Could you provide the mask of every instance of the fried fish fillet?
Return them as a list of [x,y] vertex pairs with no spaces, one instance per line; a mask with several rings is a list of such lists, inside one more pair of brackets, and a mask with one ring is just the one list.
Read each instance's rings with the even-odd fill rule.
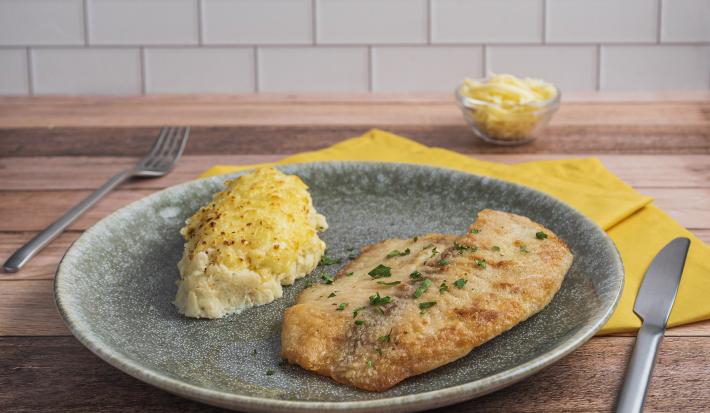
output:
[[282,356],[290,362],[345,384],[371,391],[384,391],[406,378],[432,370],[467,355],[471,350],[506,331],[543,309],[558,290],[574,258],[567,246],[549,230],[524,217],[494,210],[483,210],[464,236],[430,234],[409,239],[390,239],[364,248],[361,256],[342,269],[332,284],[320,284],[302,291],[295,305],[286,310],[282,327]]

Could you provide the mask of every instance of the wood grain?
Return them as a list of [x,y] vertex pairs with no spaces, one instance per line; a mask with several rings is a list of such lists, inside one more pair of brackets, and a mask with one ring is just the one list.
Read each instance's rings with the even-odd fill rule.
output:
[[[121,170],[131,166],[139,159],[134,157],[71,156],[0,157],[0,191],[21,190],[84,190],[95,189],[111,176]],[[710,188],[710,155],[597,155],[599,159],[614,173],[623,180],[636,188],[657,187],[690,188]],[[183,156],[172,172],[166,176],[158,179],[136,179],[122,185],[121,189],[160,189],[193,179],[212,165],[222,164],[233,165],[249,165],[276,161],[289,155],[283,154],[259,155],[190,155]],[[576,154],[567,156],[552,154],[475,154],[473,158],[494,162],[510,164],[545,160],[578,158],[594,155]]]
[[[450,125],[425,126],[417,123],[405,124],[372,123],[368,126],[346,125],[270,126],[210,127],[193,127],[186,153],[194,155],[205,155],[229,153],[246,155],[259,154],[293,153],[323,148],[347,138],[361,135],[374,126],[412,139],[425,145],[445,147],[466,154],[496,153],[575,154],[710,154],[710,121],[696,124],[648,123],[611,125],[603,123],[549,126],[538,140],[523,146],[507,147],[487,144],[474,137],[471,131],[461,122]],[[7,156],[141,156],[146,153],[159,131],[157,127],[139,127],[121,128],[113,127],[91,128],[53,127],[44,129],[28,128],[0,129],[0,153]]]
[[[66,337],[28,338],[0,338],[0,405],[12,407],[5,412],[26,411],[44,412],[51,411],[90,411],[115,412],[138,411],[166,412],[179,411],[221,411],[185,400],[148,386],[107,365],[80,345],[75,339]],[[624,337],[607,337],[592,340],[567,357],[532,377],[517,384],[487,396],[437,411],[477,412],[533,412],[608,411],[613,408],[634,338]],[[647,412],[698,411],[710,405],[710,378],[706,370],[710,360],[710,339],[690,337],[686,338],[666,338],[662,344],[650,389],[650,394],[646,407]]]

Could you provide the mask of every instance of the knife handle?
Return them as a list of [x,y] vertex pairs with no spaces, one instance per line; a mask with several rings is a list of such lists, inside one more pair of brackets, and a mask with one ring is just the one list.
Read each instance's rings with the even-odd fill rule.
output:
[[617,403],[617,413],[641,412],[644,404],[651,375],[656,362],[656,358],[664,333],[664,328],[654,326],[644,323],[638,333],[630,360],[622,390]]

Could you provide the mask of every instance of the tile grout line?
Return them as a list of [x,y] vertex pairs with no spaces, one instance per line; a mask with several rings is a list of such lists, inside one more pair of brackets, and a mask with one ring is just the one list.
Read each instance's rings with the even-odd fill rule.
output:
[[432,4],[432,0],[427,0],[427,29],[426,27],[427,33],[427,45],[431,45],[432,43],[432,10],[433,6]]
[[487,77],[488,69],[488,49],[487,45],[483,45],[482,48],[482,77]]
[[145,95],[147,92],[146,66],[145,65],[145,47],[140,45],[139,50],[139,55],[141,86],[141,94]]
[[253,67],[254,75],[253,73],[254,89],[255,93],[259,93],[260,92],[260,88],[259,81],[260,80],[259,73],[259,58],[258,47],[254,45],[253,50],[253,61],[254,59]]
[[83,14],[83,19],[84,41],[84,45],[88,47],[90,43],[89,38],[89,19],[88,15],[89,13],[89,9],[88,0],[83,0],[82,4]]
[[369,92],[373,92],[374,87],[373,74],[373,58],[372,45],[368,45],[368,90]]
[[597,57],[596,67],[597,71],[596,76],[596,89],[597,91],[601,91],[602,76],[602,55],[601,50],[602,46],[603,45],[599,44],[595,47],[597,47],[596,53]]
[[198,36],[198,46],[202,46],[204,43],[204,37],[203,32],[204,28],[203,21],[203,0],[197,0],[196,7],[196,13]]
[[657,11],[658,14],[657,19],[657,36],[656,43],[659,44],[661,43],[662,17],[663,4],[663,0],[657,0],[657,6],[658,4]]
[[312,37],[312,45],[316,45],[317,43],[317,21],[316,23],[317,15],[317,1],[315,0],[311,0],[311,15],[312,23],[311,21]]
[[35,94],[34,80],[33,79],[34,71],[33,66],[32,51],[30,47],[26,47],[26,52],[27,72],[28,88],[28,92],[30,96],[34,96]]
[[547,0],[543,0],[542,5],[543,10],[542,11],[542,45],[547,44]]

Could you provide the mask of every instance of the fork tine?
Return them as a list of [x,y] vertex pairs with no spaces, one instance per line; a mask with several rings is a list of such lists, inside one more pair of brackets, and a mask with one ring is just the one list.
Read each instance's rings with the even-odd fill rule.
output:
[[189,135],[190,127],[175,127],[172,128],[161,149],[157,155],[146,164],[146,168],[157,169],[163,171],[167,171],[171,169],[180,157],[182,154],[186,145]]
[[164,158],[170,153],[175,143],[175,138],[180,128],[176,127],[170,127],[169,132],[161,148],[160,149],[147,164],[150,167],[158,167],[162,163]]
[[152,159],[162,146],[162,145],[170,130],[170,127],[162,127],[159,134],[158,138],[154,141],[153,145],[150,150],[143,158],[139,163],[139,165],[144,165],[151,159]]
[[181,156],[187,143],[189,135],[190,129],[189,127],[183,127],[178,130],[175,140],[176,144],[173,148],[174,149],[170,152],[170,156],[166,158],[167,163],[168,164],[164,165],[165,170],[170,170]]

